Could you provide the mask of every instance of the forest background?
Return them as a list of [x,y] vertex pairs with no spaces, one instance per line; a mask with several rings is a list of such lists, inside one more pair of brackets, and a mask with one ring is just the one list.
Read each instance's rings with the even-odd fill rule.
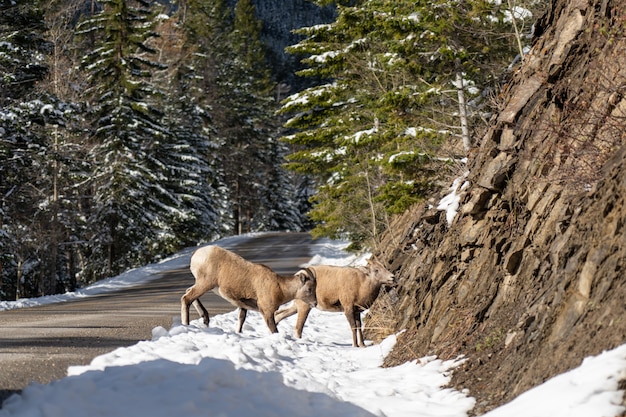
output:
[[228,235],[265,230],[313,230],[313,235],[348,238],[356,247],[374,247],[392,217],[448,185],[450,177],[464,175],[464,157],[473,150],[473,143],[498,107],[498,92],[524,55],[532,36],[532,22],[545,5],[543,1],[455,0],[409,1],[370,0],[317,1],[315,14],[320,23],[300,28],[293,34],[298,41],[287,48],[293,64],[287,68],[268,43],[257,9],[285,6],[279,1],[182,0],[174,3],[139,0],[0,0],[0,300],[62,293],[151,262],[187,247]]

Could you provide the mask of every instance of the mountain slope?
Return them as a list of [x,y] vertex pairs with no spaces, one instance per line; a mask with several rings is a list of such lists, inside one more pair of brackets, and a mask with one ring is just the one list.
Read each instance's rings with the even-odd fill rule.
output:
[[[302,57],[287,54],[284,50],[287,46],[293,45],[300,41],[302,37],[293,33],[294,29],[332,22],[335,17],[335,10],[333,6],[320,7],[308,0],[251,0],[256,10],[257,18],[262,21],[262,30],[261,37],[268,50],[268,59],[273,70],[273,74],[276,80],[287,84],[293,87],[293,92],[300,89],[307,81],[295,75],[295,71],[303,68],[299,61]],[[236,0],[227,0],[228,5],[234,8],[237,2]]]

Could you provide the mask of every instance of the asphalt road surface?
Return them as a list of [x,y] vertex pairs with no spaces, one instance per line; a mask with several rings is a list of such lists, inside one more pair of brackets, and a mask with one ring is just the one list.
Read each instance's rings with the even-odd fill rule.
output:
[[[159,326],[170,329],[174,317],[180,317],[180,298],[188,287],[193,285],[194,279],[189,270],[185,268],[160,273],[161,277],[148,283],[117,292],[69,302],[0,312],[0,403],[13,393],[19,392],[32,382],[48,383],[66,376],[68,366],[89,364],[94,357],[111,351],[118,347],[129,346],[143,340],[150,340],[152,328]],[[248,260],[266,264],[280,274],[289,274],[297,271],[299,265],[310,260],[311,237],[305,233],[270,233],[260,235],[231,249]],[[235,307],[209,291],[201,299],[211,315],[232,311]],[[190,311],[192,321],[198,317],[193,307]]]

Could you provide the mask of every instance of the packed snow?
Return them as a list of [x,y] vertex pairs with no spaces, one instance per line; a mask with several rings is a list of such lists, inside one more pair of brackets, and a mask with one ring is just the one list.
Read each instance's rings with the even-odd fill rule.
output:
[[[432,356],[391,368],[381,368],[382,361],[396,343],[396,335],[363,349],[351,347],[351,333],[343,314],[321,312],[314,309],[309,316],[302,339],[296,339],[293,330],[295,317],[281,321],[278,334],[270,334],[259,314],[250,313],[242,334],[236,333],[237,312],[213,316],[209,328],[196,319],[188,326],[181,326],[179,317],[174,317],[171,328],[154,327],[152,339],[96,357],[89,365],[69,367],[67,377],[46,385],[32,384],[4,402],[0,416],[58,417],[111,416],[208,416],[382,416],[391,417],[416,416],[445,417],[466,416],[475,404],[470,392],[461,392],[447,386],[452,372],[464,359],[443,361]],[[626,344],[616,349],[584,360],[579,368],[558,376],[521,395],[512,402],[490,412],[487,416],[612,417],[624,412],[619,382],[626,377]],[[67,300],[76,297],[86,297],[142,281],[158,272],[183,266],[189,261],[190,250],[157,264],[134,270],[76,293],[16,303],[3,303],[0,308],[5,309]],[[314,247],[315,256],[307,263],[344,265],[364,262],[365,258],[344,253],[345,242],[319,241]],[[216,242],[227,249],[242,238]]]
[[470,174],[467,171],[463,176],[455,179],[449,190],[449,193],[441,199],[436,210],[445,211],[446,215],[447,224],[451,225],[457,214],[462,193],[469,185],[469,182],[464,179]]

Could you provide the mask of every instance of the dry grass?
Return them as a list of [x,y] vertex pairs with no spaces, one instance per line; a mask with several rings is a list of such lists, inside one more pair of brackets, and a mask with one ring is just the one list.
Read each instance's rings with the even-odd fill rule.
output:
[[398,298],[397,293],[393,290],[387,291],[383,288],[367,315],[364,324],[364,333],[368,339],[378,342],[391,335],[397,332],[396,328],[397,322],[397,302]]

